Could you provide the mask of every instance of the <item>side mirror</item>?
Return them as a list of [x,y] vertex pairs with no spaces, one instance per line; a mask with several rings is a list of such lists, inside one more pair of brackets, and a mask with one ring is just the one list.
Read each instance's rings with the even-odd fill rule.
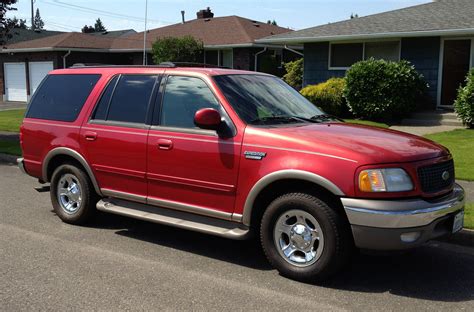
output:
[[211,108],[203,108],[205,109],[201,109],[195,113],[194,122],[197,127],[204,129],[213,130],[217,130],[221,123],[221,116],[219,112],[215,109]]

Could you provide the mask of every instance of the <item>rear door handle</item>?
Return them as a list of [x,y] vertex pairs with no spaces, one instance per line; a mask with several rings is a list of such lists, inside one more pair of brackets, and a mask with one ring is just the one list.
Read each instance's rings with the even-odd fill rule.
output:
[[89,141],[95,141],[97,138],[97,133],[92,131],[86,131],[84,135],[86,140]]
[[171,140],[167,139],[158,139],[158,148],[162,150],[171,150],[173,147],[173,142]]

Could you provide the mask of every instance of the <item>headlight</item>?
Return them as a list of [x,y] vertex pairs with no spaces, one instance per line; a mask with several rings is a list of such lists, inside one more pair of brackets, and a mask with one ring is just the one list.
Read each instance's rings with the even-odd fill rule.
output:
[[406,171],[400,168],[387,168],[385,169],[377,169],[363,170],[359,175],[359,189],[364,192],[392,192],[409,191],[413,189],[413,184],[409,176]]

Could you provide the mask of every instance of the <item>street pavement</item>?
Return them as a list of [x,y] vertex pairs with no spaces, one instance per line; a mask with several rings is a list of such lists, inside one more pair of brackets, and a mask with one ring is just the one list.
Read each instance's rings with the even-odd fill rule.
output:
[[408,253],[357,255],[347,269],[325,284],[316,285],[299,283],[282,277],[268,265],[256,241],[233,241],[112,215],[101,214],[88,226],[73,226],[61,222],[52,211],[48,192],[39,192],[33,188],[39,186],[33,178],[23,175],[15,166],[0,165],[0,311],[45,310],[203,310],[342,311],[346,310],[365,311],[463,311],[472,311],[474,306],[474,247],[463,247],[444,242],[434,242]]

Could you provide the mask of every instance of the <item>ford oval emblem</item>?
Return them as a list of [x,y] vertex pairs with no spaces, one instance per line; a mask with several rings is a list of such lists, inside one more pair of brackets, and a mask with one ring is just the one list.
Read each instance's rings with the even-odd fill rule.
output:
[[444,171],[441,176],[444,181],[447,181],[450,177],[450,173],[448,171]]

